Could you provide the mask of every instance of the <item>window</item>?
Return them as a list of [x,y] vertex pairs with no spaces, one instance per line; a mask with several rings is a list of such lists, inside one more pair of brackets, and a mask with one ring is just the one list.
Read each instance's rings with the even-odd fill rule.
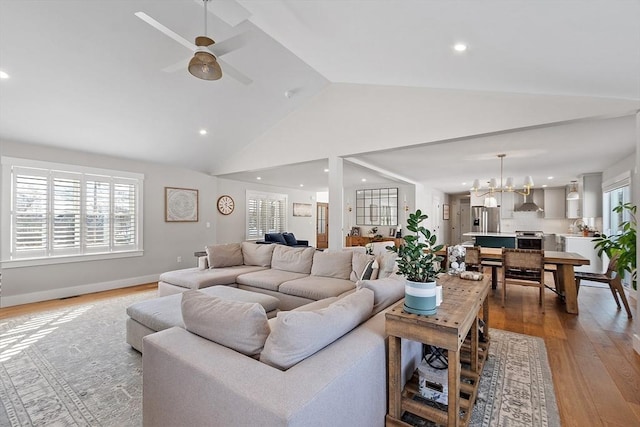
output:
[[256,240],[264,238],[264,234],[275,232],[285,232],[287,228],[287,196],[282,194],[247,191],[246,197],[247,209],[247,231],[246,236],[247,240]]
[[616,234],[619,232],[621,222],[630,220],[629,213],[625,211],[618,213],[613,212],[613,208],[621,204],[630,202],[630,181],[629,174],[625,173],[608,182],[603,183],[603,232],[607,235]]
[[35,262],[20,265],[45,264],[52,260],[77,261],[79,257],[95,259],[97,255],[107,256],[140,255],[132,252],[142,251],[142,190],[143,176],[139,174],[9,158],[3,157],[2,161],[4,190],[2,194],[10,194],[9,200],[3,200],[3,206],[10,207],[10,212],[3,211],[3,229],[11,229],[10,233],[3,233],[3,255],[6,261],[30,260]]

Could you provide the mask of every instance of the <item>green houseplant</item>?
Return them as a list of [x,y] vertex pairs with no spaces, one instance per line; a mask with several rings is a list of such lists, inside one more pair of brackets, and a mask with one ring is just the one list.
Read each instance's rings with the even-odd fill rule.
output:
[[420,224],[429,217],[418,209],[415,213],[409,214],[406,230],[409,232],[403,237],[404,243],[398,246],[387,246],[387,250],[394,252],[398,255],[398,275],[402,275],[408,280],[405,289],[405,311],[417,314],[436,314],[436,276],[441,270],[440,262],[444,259],[436,253],[444,247],[436,242],[437,236]]
[[620,223],[620,229],[618,233],[607,236],[604,234],[592,240],[594,243],[600,257],[603,252],[610,258],[618,255],[618,260],[616,266],[618,274],[623,277],[626,272],[630,273],[632,281],[632,288],[637,291],[637,285],[636,280],[637,276],[636,259],[636,231],[637,227],[636,214],[637,207],[628,202],[615,207],[611,210],[617,214],[628,213],[629,219]]

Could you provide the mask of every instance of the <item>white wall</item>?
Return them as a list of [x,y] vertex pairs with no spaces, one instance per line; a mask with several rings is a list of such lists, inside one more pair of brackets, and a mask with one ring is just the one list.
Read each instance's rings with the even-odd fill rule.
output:
[[[2,268],[2,286],[0,294],[0,307],[69,296],[134,285],[156,281],[160,273],[169,270],[196,266],[194,252],[215,241],[216,221],[217,179],[206,174],[168,166],[135,161],[7,141],[0,141],[0,155],[134,172],[144,174],[144,215],[143,219],[144,255],[140,257],[81,262],[18,268]],[[164,218],[164,190],[166,186],[199,189],[199,221],[191,223],[165,223]],[[0,238],[7,239],[9,230],[1,230]],[[0,260],[9,255],[0,253]],[[206,222],[210,222],[212,228],[206,228]],[[177,257],[182,257],[182,263],[177,263]],[[2,205],[0,209],[4,211],[9,207]]]
[[[310,246],[315,246],[316,240],[316,192],[291,189],[224,179],[220,178],[218,182],[218,190],[220,195],[225,194],[229,195],[235,200],[235,211],[230,215],[225,216],[218,213],[216,219],[217,243],[237,242],[246,240],[246,190],[262,191],[288,195],[288,217],[287,221],[288,231],[294,233],[297,239],[309,240]],[[293,217],[293,203],[301,203],[312,204],[312,217]]]

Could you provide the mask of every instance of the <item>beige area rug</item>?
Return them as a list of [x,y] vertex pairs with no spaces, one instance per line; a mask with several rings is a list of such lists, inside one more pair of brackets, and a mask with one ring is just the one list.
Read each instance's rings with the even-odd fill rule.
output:
[[[125,342],[125,309],[130,303],[155,297],[155,290],[49,312],[0,320],[0,426],[142,426],[142,357]],[[472,415],[472,426],[558,426],[559,421],[544,342],[538,338],[491,329],[492,339],[489,358],[485,364],[476,406]],[[430,425],[419,422],[415,425]]]

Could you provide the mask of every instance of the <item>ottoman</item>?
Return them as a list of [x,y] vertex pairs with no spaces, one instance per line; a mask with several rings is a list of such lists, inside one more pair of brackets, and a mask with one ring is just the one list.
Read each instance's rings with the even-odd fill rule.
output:
[[[128,317],[126,323],[126,341],[135,349],[142,353],[142,340],[144,336],[175,326],[185,328],[181,312],[181,304],[182,294],[174,294],[132,304],[126,310]],[[226,299],[244,302],[258,303],[264,307],[268,318],[274,317],[278,310],[279,300],[272,296],[227,286],[212,286],[198,291],[208,295]]]

